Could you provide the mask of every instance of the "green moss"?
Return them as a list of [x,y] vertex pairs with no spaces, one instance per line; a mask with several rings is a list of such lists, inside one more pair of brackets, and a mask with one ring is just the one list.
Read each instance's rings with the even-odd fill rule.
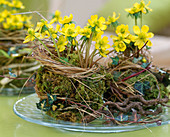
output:
[[[81,79],[79,79],[82,83],[79,82],[70,78],[70,79],[65,76],[60,75],[49,72],[45,67],[40,67],[42,68],[38,69],[36,76],[36,84],[40,92],[52,94],[56,94],[61,97],[68,98],[74,101],[75,102],[80,103],[87,106],[87,103],[92,109],[96,110],[100,108],[103,103],[103,101],[102,97],[104,93],[106,90],[105,82],[104,80],[96,79],[98,80],[93,80],[89,78]],[[53,113],[51,109],[50,112],[46,112],[49,114],[58,119],[58,117],[57,117],[59,113],[68,116],[68,114],[72,116],[75,115],[77,118],[77,113],[81,113],[76,110],[77,111],[69,111],[67,115],[66,112],[68,111],[63,111],[57,110],[54,112]],[[55,103],[56,107],[57,105],[60,109],[62,104],[64,108],[70,107],[71,104],[64,102],[61,103],[61,101],[56,101]],[[96,77],[99,75],[94,73],[92,77]],[[86,111],[91,112],[88,108]]]
[[[161,94],[162,97],[166,97],[164,96],[168,94],[168,92],[165,86],[161,83],[160,82],[158,87],[157,82],[155,78],[151,75],[150,75],[146,77],[146,75],[150,74],[149,72],[145,72],[135,77],[129,78],[131,79],[126,80],[127,83],[131,85],[132,83],[133,85],[136,81],[140,81],[141,79],[141,82],[149,81],[151,88],[144,93],[144,98],[147,100],[154,99],[158,97],[159,92],[159,88],[160,88]],[[123,76],[126,77],[130,75],[131,74],[128,74],[126,75]]]

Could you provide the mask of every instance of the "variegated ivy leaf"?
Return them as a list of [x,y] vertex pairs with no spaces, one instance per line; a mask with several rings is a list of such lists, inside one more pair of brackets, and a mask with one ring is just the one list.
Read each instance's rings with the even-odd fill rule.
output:
[[47,104],[47,100],[45,99],[43,100],[38,103],[36,103],[37,108],[41,110],[46,111],[50,110],[50,107],[45,104]]
[[128,121],[128,115],[121,114],[115,118],[115,120],[123,122],[124,121]]
[[52,105],[54,101],[55,102],[57,99],[57,95],[52,95],[47,93],[48,99],[48,104]]

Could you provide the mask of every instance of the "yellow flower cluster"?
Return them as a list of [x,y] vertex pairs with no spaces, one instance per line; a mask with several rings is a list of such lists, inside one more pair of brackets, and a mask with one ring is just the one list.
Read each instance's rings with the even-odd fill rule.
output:
[[[76,47],[78,51],[78,53],[82,53],[86,52],[82,50],[86,50],[87,54],[85,58],[88,59],[89,50],[90,50],[92,45],[94,44],[95,48],[90,57],[93,57],[98,54],[104,57],[107,57],[107,54],[110,53],[108,49],[112,47],[108,44],[109,42],[108,37],[106,36],[101,36],[104,34],[104,30],[106,30],[108,26],[115,24],[113,23],[118,23],[117,21],[120,17],[120,15],[116,16],[116,12],[113,12],[113,15],[108,17],[107,20],[103,17],[98,17],[98,15],[92,15],[87,24],[84,28],[75,25],[74,21],[72,21],[73,17],[72,13],[68,16],[60,17],[61,12],[57,11],[56,11],[51,21],[48,22],[44,20],[41,20],[41,22],[38,22],[36,27],[34,31],[32,28],[28,29],[28,33],[25,39],[24,43],[26,43],[35,39],[38,39],[42,43],[41,39],[46,38],[50,38],[53,42],[57,52],[60,57],[60,52],[63,52],[64,50],[68,50],[63,53],[69,52]],[[146,41],[147,42],[147,46],[152,46],[152,44],[150,40],[154,35],[153,33],[149,32],[149,27],[146,25],[142,25],[140,29],[136,24],[133,28],[133,33],[134,34],[130,33],[128,25],[120,24],[122,25],[118,25],[114,26],[116,35],[111,35],[113,42],[112,49],[113,47],[116,52],[124,53],[127,49],[133,52],[140,49],[145,45]],[[138,11],[146,13],[144,9],[149,10],[151,10],[147,7],[150,3],[149,2],[146,6],[143,0],[141,0],[141,3],[139,4],[136,3],[134,4],[137,9],[138,6]]]
[[155,35],[154,34],[150,32],[148,34],[149,28],[149,27],[145,25],[143,26],[142,27],[140,31],[140,28],[138,26],[134,26],[133,29],[133,30],[135,34],[135,35],[130,34],[129,30],[128,29],[128,25],[126,25],[122,24],[117,27],[115,33],[116,31],[117,36],[115,36],[111,35],[111,39],[112,38],[114,43],[113,46],[117,52],[122,52],[126,50],[127,46],[129,46],[131,42],[132,44],[133,42],[134,46],[137,46],[139,50],[140,49],[141,49],[147,41],[147,45],[150,46],[152,46],[152,44],[150,40],[148,39],[151,38]]
[[[18,30],[23,29],[27,28],[26,29],[32,26],[32,25],[31,21],[30,21],[32,17],[31,16],[21,15],[13,15],[13,14],[18,12],[19,9],[23,9],[25,8],[22,3],[22,2],[18,0],[14,0],[11,2],[4,0],[0,0],[0,5],[6,8],[4,10],[0,12],[0,25],[1,25],[3,29],[10,30]],[[11,10],[7,10],[7,5],[8,7],[8,9],[11,8]]]
[[22,2],[18,0],[6,1],[8,0],[0,0],[0,6],[5,6],[3,7],[7,6],[10,7],[14,9],[24,9],[25,8]]
[[114,43],[113,46],[117,52],[121,51],[125,51],[126,47],[126,44],[129,44],[131,40],[130,39],[129,34],[130,36],[130,33],[128,29],[128,25],[121,24],[123,25],[119,25],[116,29],[116,34],[119,36],[115,36],[111,35],[111,39],[112,38]]
[[152,9],[148,7],[150,5],[151,1],[148,2],[148,4],[145,4],[144,0],[140,0],[142,1],[139,3],[136,2],[133,6],[132,8],[125,9],[125,12],[126,10],[129,14],[133,15],[138,13],[141,12],[145,14],[149,12],[150,11],[152,11]]

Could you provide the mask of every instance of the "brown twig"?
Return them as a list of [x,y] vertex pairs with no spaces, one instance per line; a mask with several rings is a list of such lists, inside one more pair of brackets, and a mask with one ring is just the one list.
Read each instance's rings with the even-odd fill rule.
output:
[[134,74],[127,77],[121,80],[124,81],[125,81],[133,77],[137,76],[142,73],[149,69],[151,67],[148,66],[147,68],[140,71]]

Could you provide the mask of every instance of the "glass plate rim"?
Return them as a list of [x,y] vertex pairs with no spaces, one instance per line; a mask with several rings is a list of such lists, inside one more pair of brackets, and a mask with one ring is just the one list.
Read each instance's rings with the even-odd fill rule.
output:
[[[148,127],[152,127],[159,126],[155,123],[147,124],[130,125],[126,126],[113,126],[109,127],[105,126],[97,127],[84,125],[79,123],[67,122],[60,120],[56,120],[52,118],[46,114],[43,113],[43,115],[45,115],[50,118],[57,122],[63,122],[64,124],[55,123],[51,123],[34,119],[28,117],[22,114],[17,111],[17,106],[18,104],[26,99],[30,99],[28,98],[36,96],[38,95],[35,93],[32,94],[27,96],[20,99],[14,104],[13,109],[14,113],[19,117],[29,122],[45,126],[50,127],[59,128],[64,129],[70,131],[88,132],[97,133],[114,133],[121,132],[132,131],[146,128],[146,126]],[[165,121],[160,125],[170,124],[170,120],[166,121]],[[76,124],[78,125],[75,125]]]

